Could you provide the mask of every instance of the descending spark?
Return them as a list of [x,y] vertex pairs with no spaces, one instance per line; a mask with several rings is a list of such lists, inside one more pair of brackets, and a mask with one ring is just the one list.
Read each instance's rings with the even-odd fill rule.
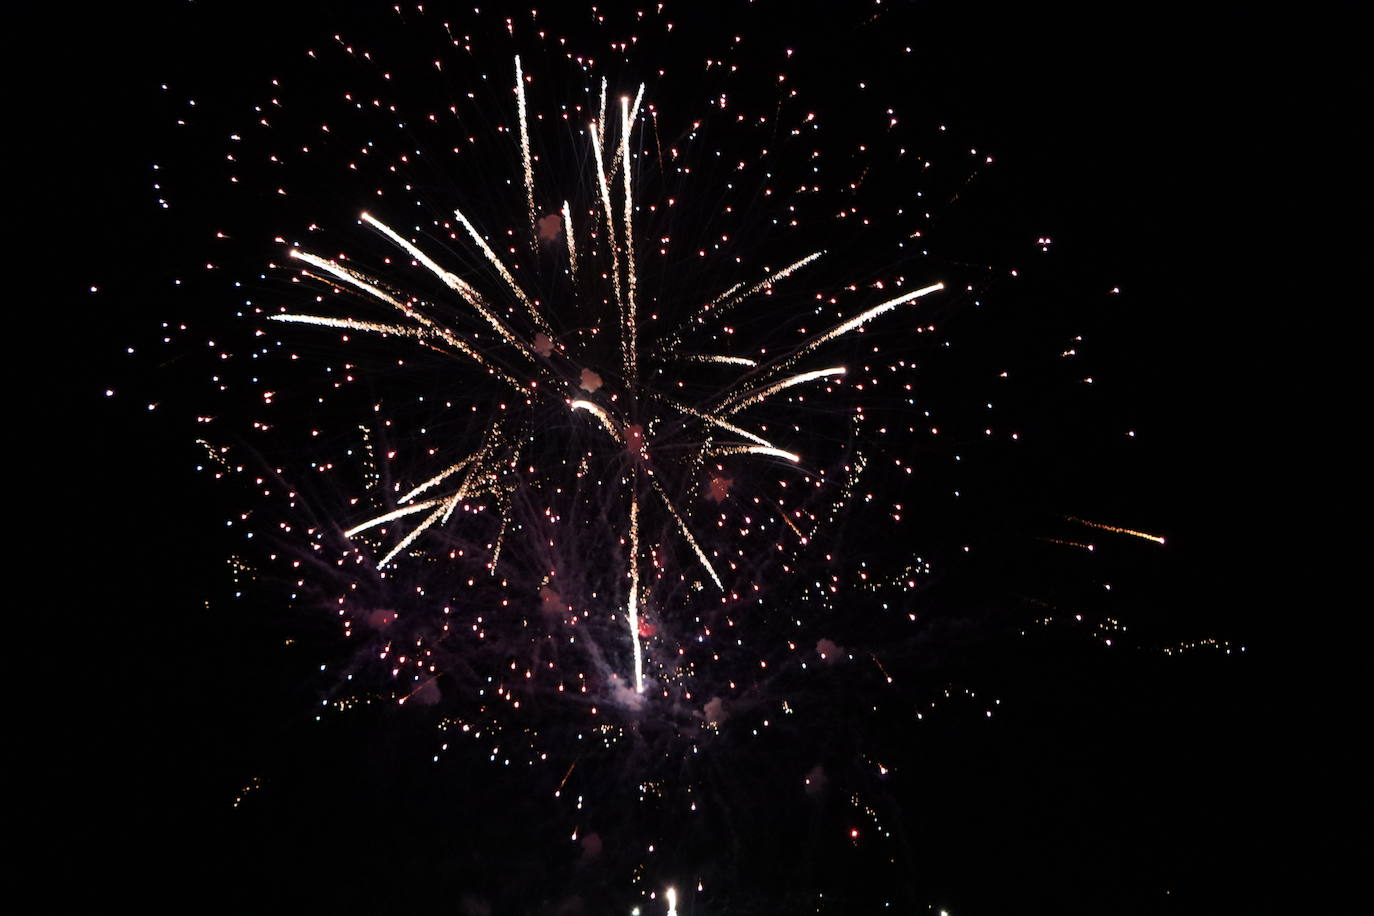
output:
[[658,494],[666,507],[677,523],[682,534],[708,572],[718,588],[724,591],[723,585],[713,566],[691,532],[686,523],[666,493],[656,479],[650,478]]
[[728,416],[762,401],[779,391],[800,384],[826,377],[844,375],[846,371],[845,367],[840,366],[810,371],[786,378],[763,387],[729,397],[722,407],[723,414]]
[[364,211],[359,218],[376,228],[423,266],[432,272],[478,311],[502,337],[528,354],[529,350],[527,345],[519,341],[505,324],[489,310],[486,302],[476,290],[460,278],[440,266],[415,246],[379,220]]
[[936,283],[884,302],[824,332],[805,344],[775,368],[783,369],[795,362],[809,352],[829,341],[859,328],[874,318],[906,303],[943,289],[944,283]]
[[[614,179],[617,170],[621,168],[621,160],[629,141],[629,131],[623,131],[611,160],[610,167],[610,178]],[[641,84],[638,90],[629,114],[629,121],[634,122],[637,118],[645,86]],[[622,96],[622,108],[626,100]]]
[[363,531],[401,517],[423,511],[447,501],[448,497],[429,500],[396,509],[371,519],[345,531],[345,536],[351,537]]
[[[796,271],[824,255],[823,250],[812,253],[766,277],[762,280],[742,293],[727,298],[728,292],[712,302],[708,304],[707,308],[717,308],[722,311],[729,309],[752,296],[756,293],[770,287],[776,282],[789,276]],[[732,290],[737,289],[737,284]]]
[[456,495],[451,497],[415,528],[384,557],[377,565],[377,569],[384,569],[398,555],[408,547],[427,529],[446,517],[458,500]]
[[437,326],[429,319],[415,310],[409,305],[398,300],[381,290],[366,276],[343,266],[334,261],[322,258],[299,249],[292,248],[288,252],[289,257],[302,261],[315,267],[393,307],[424,327],[438,332]]
[[524,79],[519,56],[515,55],[516,84],[521,150],[531,236],[531,244],[537,246],[537,229],[534,199],[534,183],[528,127],[526,100],[524,89]]
[[569,256],[570,273],[575,283],[577,278],[577,257],[573,225],[569,203],[565,200],[563,204],[562,212],[564,223],[565,238]]
[[692,416],[705,422],[727,430],[762,446],[772,447],[772,443],[749,431],[727,421],[715,414],[695,409],[687,405],[680,404],[659,396],[655,397],[662,402],[685,414]]
[[576,759],[568,768],[558,785],[555,791],[555,796],[556,798],[565,785],[572,774],[577,764]]
[[381,290],[365,276],[336,263],[296,249],[291,249],[288,254],[291,258],[300,260],[328,273],[348,284],[395,308],[460,352],[467,356],[520,391],[526,390],[524,385],[491,363],[474,349],[451,332],[437,324],[411,307]]
[[472,462],[476,456],[470,456],[458,462],[426,481],[420,484],[398,499],[398,502],[403,504],[408,502],[416,496],[438,484],[453,474],[462,469]]
[[869,652],[869,656],[889,684],[893,683],[893,678],[879,659],[876,654]]
[[[596,123],[593,127],[593,134],[603,148],[605,144],[604,128],[606,121],[607,99],[607,79],[603,76],[601,82],[600,93],[599,112]],[[601,154],[598,149],[598,160]]]
[[570,408],[574,410],[584,410],[593,414],[617,442],[624,443],[624,437],[612,418],[602,407],[594,402],[581,399],[575,399],[570,402]]
[[642,653],[639,633],[638,610],[639,582],[639,563],[638,501],[631,484],[630,523],[629,527],[630,539],[629,566],[630,590],[628,601],[627,617],[633,648],[635,687],[637,693],[643,693]]
[[612,256],[612,278],[613,288],[620,315],[622,332],[621,337],[622,361],[627,364],[630,360],[626,331],[625,308],[621,286],[619,246],[616,241],[615,222],[608,183],[602,161],[602,141],[598,138],[603,128],[594,125],[591,134],[599,189],[607,224],[608,245]]
[[1102,530],[1135,537],[1161,544],[1165,544],[1165,538],[1163,537],[1132,529],[1095,522],[1072,516],[1066,516],[1066,520]]
[[525,307],[531,318],[539,329],[552,336],[551,330],[536,307],[510,273],[504,264],[461,211],[455,210],[455,215],[487,259]]
[[[383,568],[426,530],[436,524],[446,524],[458,504],[467,496],[476,480],[481,463],[501,441],[499,429],[493,427],[483,445],[477,452],[423,483],[402,497],[400,502],[404,503],[466,466],[474,466],[457,490],[448,496],[401,507],[373,518],[344,532],[349,537],[392,520],[437,506],[434,512],[424,520],[378,563],[378,569]],[[500,541],[507,513],[502,512],[502,525],[491,566],[494,572],[494,565],[500,551]]]
[[[626,350],[628,357],[626,369],[631,385],[635,385],[638,376],[637,363],[637,323],[635,293],[636,289],[636,274],[632,222],[633,200],[631,184],[630,149],[629,141],[632,122],[628,98],[622,97],[621,103],[622,123],[621,145],[624,192],[624,232],[627,272],[626,330],[628,338]],[[642,83],[635,104],[636,111],[643,92]]]
[[748,358],[722,355],[715,355],[696,354],[683,357],[684,359],[694,362],[705,362],[738,365],[749,367],[754,367],[758,365],[756,361]]
[[290,323],[297,323],[391,335],[414,337],[424,336],[420,330],[401,326],[382,324],[351,319],[341,319],[299,314],[279,314],[269,316],[269,320]]
[[783,510],[779,506],[779,516],[783,521],[794,533],[804,545],[808,540],[805,536]]
[[794,463],[800,462],[800,455],[770,446],[754,445],[722,445],[711,448],[710,453],[714,455],[749,454],[767,455],[782,458]]
[[660,347],[660,352],[666,351],[680,342],[682,338],[693,324],[703,324],[708,313],[715,311],[717,316],[790,275],[823,255],[824,251],[817,251],[767,276],[753,286],[743,292],[737,293],[744,283],[737,283],[700,308],[697,313],[685,321],[670,335],[665,339]]
[[503,546],[510,518],[510,499],[511,491],[509,487],[499,489],[497,494],[499,526],[493,549],[491,558],[488,564],[489,573],[494,576]]
[[1046,537],[1039,540],[1051,543],[1083,549],[1089,551],[1094,551],[1095,547],[1093,544],[1051,537]]

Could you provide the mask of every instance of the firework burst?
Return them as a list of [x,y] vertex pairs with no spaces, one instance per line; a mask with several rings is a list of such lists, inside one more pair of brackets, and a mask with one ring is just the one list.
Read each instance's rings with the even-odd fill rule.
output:
[[[386,437],[411,447],[404,460],[367,442],[366,491],[349,495],[347,517],[311,528],[314,565],[347,570],[336,604],[346,631],[391,629],[377,654],[402,678],[401,699],[437,696],[436,650],[457,640],[454,605],[404,615],[426,621],[398,627],[399,611],[360,604],[358,577],[386,580],[475,581],[474,567],[508,593],[466,629],[480,640],[503,628],[501,615],[558,622],[600,683],[629,683],[634,706],[652,681],[665,698],[676,681],[682,702],[701,703],[681,678],[687,647],[712,635],[700,605],[733,606],[744,600],[740,567],[749,545],[731,546],[728,537],[764,533],[786,557],[806,548],[852,493],[859,466],[836,466],[837,450],[817,434],[805,392],[840,393],[848,367],[824,364],[828,346],[943,288],[939,282],[903,290],[904,281],[870,283],[871,303],[783,341],[767,333],[751,344],[727,320],[779,300],[800,304],[820,294],[800,282],[825,251],[805,252],[730,284],[708,277],[694,286],[714,291],[696,298],[679,276],[687,265],[656,266],[650,312],[644,315],[640,260],[656,248],[660,258],[679,223],[652,219],[671,207],[656,138],[657,114],[642,85],[619,100],[619,118],[606,118],[608,81],[590,81],[586,123],[569,122],[569,146],[550,149],[549,159],[584,162],[583,169],[545,189],[533,149],[526,72],[517,55],[511,63],[515,125],[517,160],[511,182],[524,188],[525,218],[500,244],[460,207],[423,225],[401,226],[373,211],[360,212],[350,242],[378,256],[360,232],[368,229],[392,251],[371,268],[359,257],[292,242],[285,251],[297,285],[314,289],[314,307],[254,308],[272,323],[337,332],[343,349],[371,338],[372,360],[393,352],[399,367],[415,366],[418,408],[382,421]],[[739,477],[776,475],[777,496],[754,496],[748,513],[721,511]],[[694,191],[690,165],[677,165],[673,177]],[[601,623],[618,620],[620,638],[608,640]],[[588,670],[577,674],[577,692],[587,694]],[[316,465],[331,472],[337,462],[322,454]],[[560,665],[555,690],[570,687]]]
[[[891,108],[876,120],[901,180],[873,181],[876,143],[842,126],[826,145],[810,140],[827,116],[803,105],[787,77],[741,104],[727,63],[707,57],[712,86],[700,118],[680,114],[672,86],[577,54],[502,53],[490,72],[472,69],[472,38],[447,22],[432,60],[417,37],[414,60],[386,61],[339,35],[307,57],[328,79],[275,81],[253,124],[232,133],[222,167],[245,215],[216,235],[253,251],[208,262],[211,277],[231,266],[253,342],[242,346],[242,327],[215,341],[217,406],[198,417],[211,470],[253,479],[255,504],[230,521],[269,545],[234,571],[283,584],[292,604],[323,617],[320,718],[381,700],[426,708],[436,761],[461,744],[501,767],[530,768],[531,786],[558,799],[577,845],[611,820],[613,789],[636,785],[643,810],[621,835],[645,836],[705,809],[737,817],[741,782],[784,780],[812,799],[833,779],[801,734],[822,717],[839,733],[877,708],[848,700],[868,689],[895,691],[930,655],[920,588],[969,552],[966,492],[950,483],[975,452],[1022,447],[1015,411],[989,413],[1009,372],[963,355],[955,378],[983,374],[942,418],[916,371],[948,357],[944,320],[978,312],[994,269],[931,255],[926,233],[991,158],[964,148],[947,176],[911,150]],[[919,721],[976,693],[945,688],[934,703],[919,686],[898,702]],[[855,783],[888,777],[890,764],[868,750],[853,754]],[[851,807],[880,828],[879,812],[854,793]],[[1036,543],[1075,548],[1079,542],[1038,532]],[[1157,539],[1128,528],[1081,521],[1102,531]],[[787,751],[756,751],[761,733]],[[271,265],[250,277],[244,263]]]

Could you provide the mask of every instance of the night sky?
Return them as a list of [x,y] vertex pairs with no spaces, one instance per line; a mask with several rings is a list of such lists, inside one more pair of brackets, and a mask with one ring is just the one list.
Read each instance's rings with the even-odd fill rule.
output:
[[[1341,289],[1344,214],[1358,184],[1343,177],[1369,79],[1341,49],[1350,24],[1156,5],[757,2],[636,6],[571,3],[530,23],[527,6],[495,4],[395,15],[388,5],[155,3],[32,24],[47,63],[23,93],[34,101],[33,152],[10,178],[40,186],[41,296],[11,300],[26,334],[12,336],[38,414],[20,478],[35,562],[11,558],[24,594],[25,705],[41,722],[17,755],[37,766],[41,814],[27,830],[54,911],[127,901],[149,912],[663,913],[670,883],[684,913],[1200,913],[1361,912],[1350,888],[1370,866],[1368,779],[1354,743],[1368,725],[1357,647],[1366,598],[1338,596],[1338,574],[1368,561],[1333,515],[1364,529],[1337,424],[1353,421],[1324,353],[1369,295]],[[800,615],[798,660],[824,640],[854,656],[840,664],[785,665],[765,680],[723,664],[694,682],[739,710],[701,741],[701,762],[676,768],[700,723],[608,708],[623,737],[601,755],[572,745],[574,710],[534,688],[508,721],[539,729],[553,764],[491,763],[480,742],[443,736],[441,721],[496,716],[469,691],[496,657],[455,650],[435,705],[396,705],[394,685],[368,668],[346,690],[320,670],[348,665],[336,623],[272,574],[236,575],[231,556],[259,570],[269,549],[223,523],[254,506],[254,486],[212,477],[197,438],[240,442],[263,387],[213,392],[218,349],[253,346],[228,276],[256,276],[306,224],[371,205],[325,173],[285,204],[260,191],[275,173],[245,162],[242,186],[229,187],[221,149],[281,75],[306,98],[334,98],[355,79],[345,63],[304,58],[336,33],[393,61],[433,42],[444,19],[474,45],[454,74],[490,72],[481,97],[513,125],[511,56],[524,54],[533,110],[550,109],[557,36],[629,91],[642,79],[666,137],[709,109],[707,58],[738,64],[730,108],[787,120],[773,73],[783,71],[824,127],[800,146],[777,141],[780,174],[810,170],[803,149],[868,183],[853,198],[875,209],[925,188],[925,255],[865,241],[902,239],[910,220],[880,217],[861,233],[818,217],[786,233],[733,240],[748,277],[824,246],[838,259],[795,287],[837,290],[847,281],[966,279],[978,289],[930,306],[931,341],[876,324],[863,338],[920,362],[918,389],[956,441],[912,445],[914,473],[874,472],[879,501],[904,498],[916,518],[890,536],[859,508],[837,532],[796,553],[772,609],[739,610],[744,649],[776,661],[789,636],[771,621]],[[503,230],[524,220],[517,140],[483,122],[463,164],[515,183],[474,207]],[[916,554],[933,562],[889,617],[860,588],[817,611],[803,578],[906,568]],[[309,406],[320,376],[291,366],[278,373],[274,424],[351,423]],[[729,197],[706,193],[666,223],[690,238]],[[290,330],[308,365],[336,360],[319,329]],[[748,133],[708,123],[704,140],[747,156]],[[885,152],[905,142],[934,164],[921,179]],[[536,128],[541,176],[574,172]],[[746,330],[786,324],[790,300],[778,295]],[[585,811],[551,793],[571,762]],[[814,452],[846,425],[818,408]],[[784,702],[798,711],[762,739],[751,733]],[[868,111],[895,108],[899,133],[872,131]],[[1076,517],[1160,536],[1164,545],[1071,521]],[[984,424],[1024,436],[1011,447],[979,440]],[[352,227],[351,243],[380,259],[394,252]],[[269,112],[288,137],[305,105]],[[473,178],[416,192],[460,199]],[[674,805],[690,791],[703,801],[696,820]],[[857,292],[836,315],[881,301]],[[694,277],[688,296],[729,285]],[[343,695],[366,701],[315,718]],[[166,345],[164,322],[193,326]],[[740,581],[779,574],[760,561]],[[993,370],[1017,367],[1004,395]],[[626,56],[607,46],[644,35]],[[340,482],[317,505],[353,494]]]

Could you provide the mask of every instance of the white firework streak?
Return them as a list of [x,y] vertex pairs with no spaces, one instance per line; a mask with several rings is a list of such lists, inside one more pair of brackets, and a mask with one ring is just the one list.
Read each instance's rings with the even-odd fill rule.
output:
[[530,351],[527,345],[516,338],[513,333],[489,308],[486,302],[473,287],[451,272],[444,269],[411,243],[379,220],[364,211],[359,218],[376,228],[423,266],[433,273],[477,310],[502,337],[528,355]]
[[822,256],[825,252],[817,251],[767,276],[744,292],[734,295],[744,284],[737,283],[706,304],[694,315],[681,324],[673,333],[666,338],[660,347],[660,352],[665,351],[679,343],[691,326],[703,322],[707,314],[713,311],[723,312],[765,289]]
[[657,395],[657,399],[681,412],[711,424],[727,430],[762,446],[772,448],[773,444],[754,433],[733,424],[719,416],[714,414],[674,402]]
[[425,333],[417,329],[393,325],[388,325],[351,319],[342,319],[300,314],[280,314],[269,316],[269,320],[290,323],[298,323],[326,327],[416,338],[423,337]]
[[[630,158],[630,135],[633,116],[630,111],[628,98],[622,97],[621,103],[622,125],[621,148],[624,185],[624,233],[627,269],[626,331],[628,338],[626,350],[629,357],[627,375],[632,386],[636,384],[638,376],[637,365],[637,323],[635,293],[636,289],[636,277],[632,215],[633,205]],[[643,93],[642,83],[635,104],[636,113]]]
[[602,161],[602,147],[599,135],[603,128],[593,125],[591,133],[599,189],[607,224],[608,242],[612,257],[612,281],[621,323],[621,341],[622,359],[628,365],[631,360],[626,348],[625,319],[625,308],[621,285],[619,248],[616,241],[615,222],[608,183]]
[[518,54],[515,58],[516,89],[521,148],[529,219],[530,225],[532,250],[537,252],[537,229],[534,199],[534,182],[528,129],[526,99],[524,89],[524,79]]
[[[626,129],[621,136],[615,152],[611,159],[610,168],[610,178],[614,179],[616,172],[621,166],[621,160],[629,140],[629,133]],[[641,84],[638,90],[632,107],[630,111],[628,120],[632,122],[637,118],[644,91],[644,84]],[[622,96],[622,109],[627,99]]]
[[[822,256],[825,251],[816,251],[768,276],[744,292],[728,299],[728,292],[707,305],[707,309],[718,308],[722,311],[726,310],[766,288],[770,287],[777,281],[785,278],[797,270]],[[732,289],[737,289],[740,284],[736,284]]]
[[443,497],[401,507],[371,519],[345,531],[345,536],[350,538],[361,532],[395,519],[420,512],[432,507],[448,501],[452,497]]
[[722,405],[721,410],[726,417],[737,412],[762,401],[773,394],[789,387],[827,377],[845,375],[846,367],[838,366],[803,373],[783,379],[766,386],[733,396]]
[[571,400],[569,407],[573,410],[584,410],[593,414],[617,442],[624,444],[624,438],[611,416],[599,405],[594,402],[581,399]]
[[577,279],[577,258],[574,231],[569,203],[565,200],[563,204],[562,213],[564,221],[565,238],[569,256],[570,272],[575,284]]
[[435,486],[456,472],[469,465],[478,456],[474,455],[463,459],[442,472],[417,486],[397,500],[403,505],[421,493]]
[[289,256],[321,269],[342,281],[395,308],[450,345],[508,383],[517,390],[523,392],[527,390],[523,384],[485,359],[482,355],[455,335],[409,306],[379,289],[368,277],[329,260],[295,249],[290,249]]
[[455,209],[455,215],[487,259],[493,266],[524,306],[537,327],[551,337],[553,333],[535,306],[499,258],[463,213]]
[[651,482],[666,507],[678,524],[679,528],[685,539],[692,548],[718,588],[724,591],[723,585],[710,561],[696,540],[691,531],[665,491],[655,478],[649,477]]
[[757,367],[757,361],[748,358],[722,355],[695,354],[681,357],[686,360],[693,362],[705,362],[738,365],[749,367]]
[[798,454],[770,446],[754,445],[733,444],[716,446],[709,450],[710,455],[752,454],[766,455],[785,459],[793,463],[797,463],[801,460]]
[[605,143],[604,128],[606,119],[607,99],[607,79],[603,76],[601,81],[599,111],[598,117],[596,123],[593,127],[593,132],[602,147]]
[[418,526],[414,529],[385,556],[377,565],[378,570],[383,569],[398,555],[403,551],[430,527],[446,518],[458,501],[458,495],[456,494],[442,504]]
[[[404,503],[465,467],[472,467],[456,491],[448,496],[429,500],[396,509],[373,518],[344,532],[345,536],[350,537],[383,523],[437,506],[436,510],[407,535],[378,565],[379,569],[383,568],[402,550],[411,543],[424,531],[436,524],[446,524],[459,502],[470,493],[482,469],[481,464],[500,442],[500,427],[493,427],[479,450],[421,484],[400,498],[399,502]],[[491,564],[494,570],[495,556]]]
[[906,303],[943,289],[944,283],[936,283],[884,302],[849,319],[810,340],[775,367],[775,371],[785,369],[803,356],[825,343],[862,326],[874,318]]
[[630,592],[628,601],[627,618],[630,630],[633,648],[635,687],[637,693],[643,693],[643,677],[642,650],[640,642],[638,618],[639,576],[639,563],[638,501],[632,485],[631,490],[630,525],[630,551],[629,564]]

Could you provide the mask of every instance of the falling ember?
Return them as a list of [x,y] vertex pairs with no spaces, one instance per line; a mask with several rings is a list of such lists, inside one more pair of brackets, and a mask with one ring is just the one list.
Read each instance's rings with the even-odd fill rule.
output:
[[1151,541],[1161,545],[1165,544],[1165,537],[1154,535],[1140,531],[1091,521],[1072,516],[1066,516],[1066,520],[1098,529]]
[[575,284],[577,276],[577,252],[570,206],[565,199],[562,210],[563,226],[569,259],[569,273]]
[[639,541],[638,498],[632,491],[630,506],[629,592],[627,618],[632,641],[634,665],[635,691],[642,694],[644,689],[640,624],[638,616],[639,586]]
[[524,182],[527,198],[528,214],[531,231],[538,238],[539,232],[535,226],[536,222],[534,198],[534,180],[529,137],[524,80],[520,59],[518,54],[515,58],[516,89],[521,152],[524,175]]

